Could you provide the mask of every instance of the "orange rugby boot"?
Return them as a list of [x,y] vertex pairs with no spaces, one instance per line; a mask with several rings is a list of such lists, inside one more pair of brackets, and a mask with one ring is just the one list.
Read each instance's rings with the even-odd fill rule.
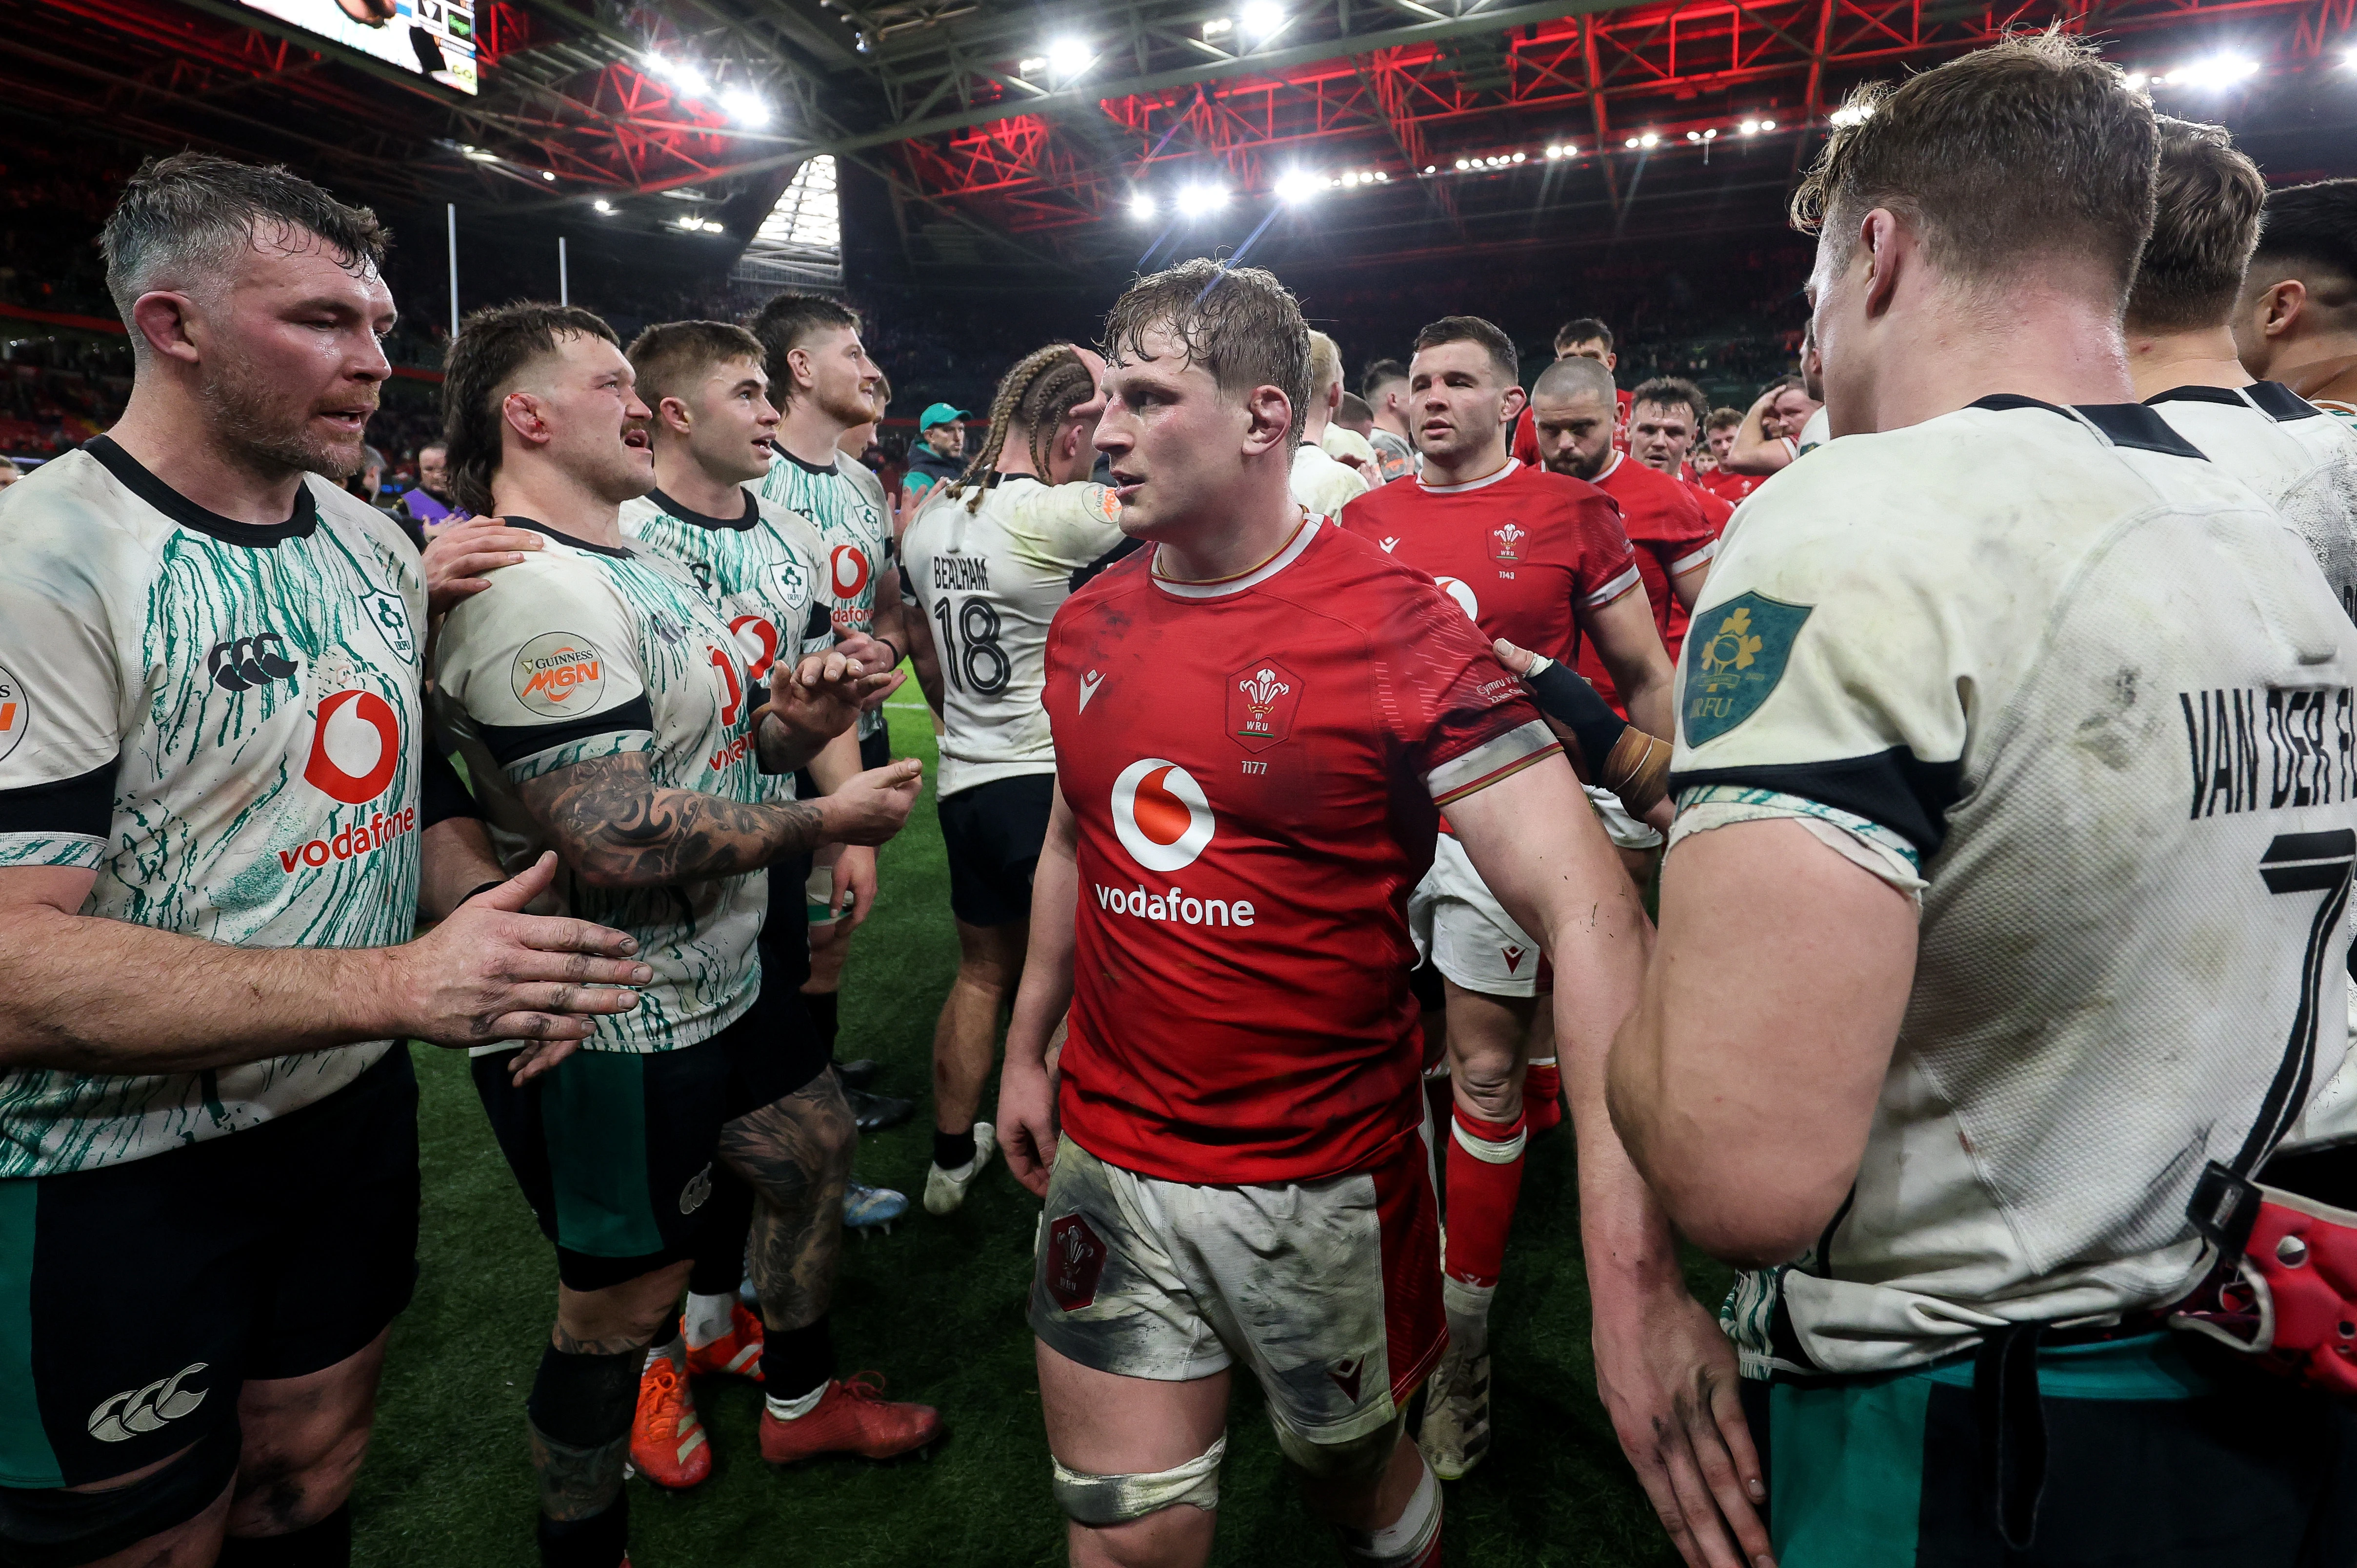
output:
[[685,1379],[675,1361],[669,1356],[657,1356],[642,1373],[630,1442],[631,1465],[649,1481],[666,1489],[686,1489],[708,1479],[712,1469],[711,1449]]
[[919,1449],[937,1439],[944,1430],[940,1415],[931,1406],[883,1400],[883,1380],[877,1373],[863,1372],[828,1384],[818,1404],[802,1417],[783,1421],[765,1408],[759,1434],[763,1459],[773,1464],[789,1464],[825,1454],[845,1453],[873,1459],[888,1458]]
[[739,1302],[732,1302],[729,1333],[701,1348],[688,1343],[686,1350],[686,1368],[691,1376],[734,1375],[759,1382],[765,1379],[760,1361],[765,1343],[764,1325],[759,1317]]

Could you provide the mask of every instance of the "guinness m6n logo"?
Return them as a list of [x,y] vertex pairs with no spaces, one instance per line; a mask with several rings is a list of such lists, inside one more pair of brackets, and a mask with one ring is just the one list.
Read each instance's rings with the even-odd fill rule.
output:
[[533,637],[519,651],[511,675],[511,687],[518,701],[529,711],[550,718],[588,713],[597,708],[603,690],[604,660],[601,651],[588,639],[575,634],[557,632]]

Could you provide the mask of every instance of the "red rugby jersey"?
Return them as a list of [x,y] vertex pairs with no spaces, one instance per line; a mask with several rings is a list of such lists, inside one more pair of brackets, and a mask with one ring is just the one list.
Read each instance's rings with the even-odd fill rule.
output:
[[1312,519],[1265,567],[1217,585],[1171,583],[1154,575],[1152,548],[1125,558],[1063,604],[1049,632],[1044,703],[1053,729],[1060,786],[1076,823],[1079,889],[1070,1036],[1060,1062],[1061,1130],[1103,1160],[1161,1179],[1222,1185],[1317,1180],[1376,1165],[1421,1123],[1420,1069],[1405,900],[1431,863],[1439,806],[1560,750],[1527,698],[1450,600],[1424,578],[1326,521]]
[[[1514,421],[1510,451],[1517,461],[1534,467],[1543,466],[1534,414],[1527,406]],[[1616,406],[1612,445],[1616,451],[1627,451],[1627,428],[1631,408],[1631,394],[1628,390],[1615,388]]]
[[1755,489],[1767,476],[1738,474],[1721,468],[1695,476],[1689,482],[1731,506],[1738,503]]
[[[1651,605],[1656,627],[1674,667],[1686,617],[1670,591],[1670,579],[1715,555],[1718,537],[1702,503],[1706,498],[1687,484],[1639,463],[1623,453],[1616,453],[1593,483],[1617,503]],[[1592,642],[1583,643],[1577,667],[1609,703],[1621,709],[1621,701]]]
[[1613,502],[1593,485],[1512,462],[1493,477],[1462,485],[1433,487],[1414,477],[1394,481],[1350,501],[1340,520],[1344,526],[1437,581],[1485,633],[1560,660],[1576,662],[1580,639],[1575,607],[1601,607],[1641,585],[1635,556]]

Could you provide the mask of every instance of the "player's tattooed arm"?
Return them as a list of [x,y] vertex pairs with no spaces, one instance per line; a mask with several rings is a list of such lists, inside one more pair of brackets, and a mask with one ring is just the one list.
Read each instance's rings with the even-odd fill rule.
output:
[[616,755],[575,765],[524,783],[522,801],[566,864],[587,884],[608,887],[659,886],[737,875],[830,843],[879,844],[898,832],[915,799],[921,767],[911,759],[860,775],[818,802],[751,803],[654,783],[646,753]]

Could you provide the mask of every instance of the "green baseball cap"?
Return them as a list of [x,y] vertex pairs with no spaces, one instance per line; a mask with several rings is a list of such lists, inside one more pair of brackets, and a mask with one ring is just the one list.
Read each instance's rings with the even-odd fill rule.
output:
[[973,417],[970,413],[944,403],[936,403],[928,406],[920,416],[919,424],[920,433],[939,425]]

